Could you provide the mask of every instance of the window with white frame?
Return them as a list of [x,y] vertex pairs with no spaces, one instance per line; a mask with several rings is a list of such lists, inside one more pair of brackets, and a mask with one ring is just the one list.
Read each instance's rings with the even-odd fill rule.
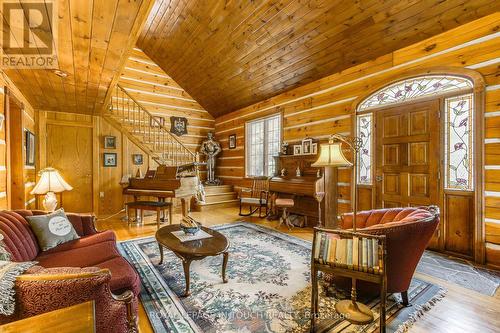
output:
[[246,123],[246,133],[245,137],[246,145],[246,176],[250,177],[257,176],[272,176],[275,172],[276,167],[274,157],[280,152],[281,136],[281,115],[277,114],[270,117],[265,118],[252,121]]

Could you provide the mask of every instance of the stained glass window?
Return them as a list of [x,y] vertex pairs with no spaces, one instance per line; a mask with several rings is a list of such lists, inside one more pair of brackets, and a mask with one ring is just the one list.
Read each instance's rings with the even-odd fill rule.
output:
[[358,155],[358,165],[357,169],[358,177],[358,184],[368,185],[372,183],[372,157],[373,153],[372,148],[372,113],[357,116],[357,136],[361,138],[362,144],[360,151]]
[[445,183],[445,187],[449,189],[464,190],[473,190],[473,94],[467,94],[459,96],[445,99],[446,124],[445,129],[445,170],[446,174]]
[[395,83],[371,95],[358,106],[358,111],[362,111],[383,105],[399,103],[427,96],[441,94],[451,91],[472,88],[473,86],[471,81],[465,78],[454,76],[430,75],[426,76],[408,79]]

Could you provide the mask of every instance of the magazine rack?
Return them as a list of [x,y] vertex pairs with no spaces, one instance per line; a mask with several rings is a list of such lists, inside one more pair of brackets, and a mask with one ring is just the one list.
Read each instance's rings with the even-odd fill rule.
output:
[[[317,316],[319,315],[318,304],[319,295],[318,288],[318,272],[323,272],[339,276],[347,277],[352,279],[351,302],[345,304],[356,308],[357,312],[368,312],[372,315],[371,310],[365,305],[356,301],[356,280],[361,280],[379,284],[380,286],[380,332],[385,333],[386,327],[385,313],[386,299],[387,280],[385,267],[386,259],[386,240],[385,235],[374,235],[346,230],[328,229],[316,227],[314,230],[312,255],[311,256],[312,291],[311,304],[311,332],[315,332],[317,323]],[[328,261],[323,258],[318,256],[319,251],[324,245],[317,237],[322,237],[323,233],[328,236],[330,240],[353,239],[357,239],[358,245],[361,239],[368,239],[367,243],[376,244],[376,255],[371,258],[378,258],[378,264],[372,262],[376,268],[364,266],[359,261],[360,255],[358,250],[358,265],[350,265],[332,260]],[[350,322],[356,324],[362,324],[354,318],[345,318]]]

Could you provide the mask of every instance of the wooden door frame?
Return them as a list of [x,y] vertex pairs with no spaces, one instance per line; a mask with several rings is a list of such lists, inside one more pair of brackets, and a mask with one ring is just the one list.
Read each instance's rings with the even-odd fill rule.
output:
[[[390,85],[407,79],[420,77],[428,75],[450,75],[463,77],[472,81],[473,85],[472,91],[474,100],[474,147],[473,145],[474,157],[473,163],[474,169],[474,198],[475,204],[473,246],[473,257],[474,261],[481,264],[485,264],[485,225],[483,218],[485,208],[483,195],[484,191],[484,120],[485,98],[485,81],[481,74],[473,70],[457,67],[432,67],[425,69],[411,70],[392,75],[381,82],[378,79],[376,84],[367,84],[366,93],[355,99],[352,104],[352,119],[351,134],[356,136],[358,114],[362,114],[378,110],[376,108],[361,112],[358,112],[358,107],[363,101],[374,93]],[[444,185],[441,190],[440,201],[443,201]],[[425,98],[408,101],[411,103],[418,101],[424,101]],[[372,189],[372,207],[374,207],[374,192]],[[433,98],[441,98],[444,94],[433,96]],[[443,149],[442,140],[440,141],[441,149]],[[444,183],[444,177],[441,177],[441,182]],[[444,120],[440,120],[440,127]],[[360,187],[356,183],[354,186]],[[442,168],[442,162],[439,167]]]

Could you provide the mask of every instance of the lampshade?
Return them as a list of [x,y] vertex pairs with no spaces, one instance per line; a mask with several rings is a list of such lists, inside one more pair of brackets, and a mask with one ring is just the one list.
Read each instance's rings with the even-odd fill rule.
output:
[[38,182],[30,193],[33,194],[45,194],[49,192],[53,192],[55,193],[72,190],[73,188],[64,180],[56,169],[49,167],[40,171],[41,176]]
[[323,167],[332,166],[337,167],[348,166],[352,166],[353,164],[347,160],[342,151],[341,142],[331,142],[329,143],[320,145],[320,155],[316,162],[311,165],[313,167]]

